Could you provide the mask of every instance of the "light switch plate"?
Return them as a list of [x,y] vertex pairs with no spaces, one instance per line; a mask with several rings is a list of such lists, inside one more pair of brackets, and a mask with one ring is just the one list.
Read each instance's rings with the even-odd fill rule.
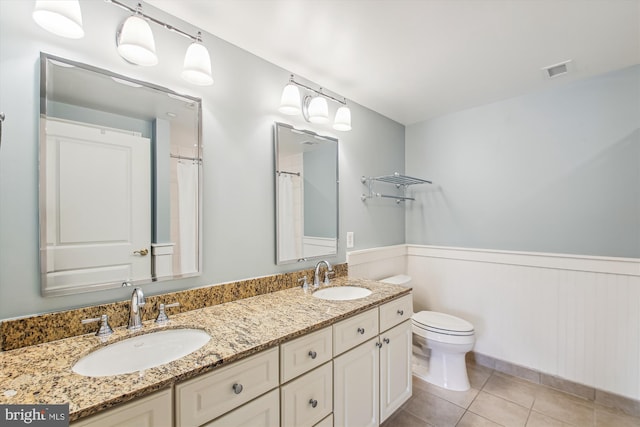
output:
[[353,248],[354,246],[354,232],[347,232],[346,237],[346,247],[349,248]]

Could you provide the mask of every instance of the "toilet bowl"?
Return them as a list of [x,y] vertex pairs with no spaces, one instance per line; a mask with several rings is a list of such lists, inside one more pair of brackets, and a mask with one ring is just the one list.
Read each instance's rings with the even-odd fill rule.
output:
[[415,375],[431,383],[450,390],[461,391],[469,390],[470,386],[466,369],[465,354],[472,350],[475,340],[473,325],[465,320],[447,314],[430,311],[422,311],[412,315],[413,345],[413,370]]
[[[431,311],[421,311],[412,315],[413,348],[412,369],[414,375],[430,383],[449,390],[460,391],[467,391],[470,387],[466,367],[465,354],[472,350],[475,340],[474,328],[472,324],[460,318],[443,313]],[[381,282],[406,286],[410,284],[411,278],[405,275],[398,275],[381,280]]]

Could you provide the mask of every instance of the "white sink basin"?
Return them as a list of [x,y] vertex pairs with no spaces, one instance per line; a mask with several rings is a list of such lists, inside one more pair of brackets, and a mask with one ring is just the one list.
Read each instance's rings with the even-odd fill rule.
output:
[[314,297],[326,300],[336,300],[341,301],[358,299],[366,297],[372,293],[371,290],[365,288],[353,286],[338,286],[322,289],[317,291],[312,294]]
[[132,337],[109,345],[93,352],[80,359],[72,368],[73,372],[84,376],[99,377],[116,375],[135,372],[155,367],[176,360],[193,352],[205,345],[211,338],[206,332],[198,329],[170,329]]

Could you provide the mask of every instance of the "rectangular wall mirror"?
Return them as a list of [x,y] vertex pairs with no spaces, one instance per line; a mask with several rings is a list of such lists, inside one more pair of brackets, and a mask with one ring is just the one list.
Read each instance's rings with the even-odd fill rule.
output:
[[137,284],[197,275],[201,269],[201,116],[201,100],[98,68],[42,53],[40,58],[41,72],[40,129],[40,251],[42,295],[56,296],[116,287],[127,281]]
[[338,242],[338,139],[322,136],[307,130],[299,130],[282,123],[276,123],[274,132],[276,193],[276,264],[283,264],[336,255]]

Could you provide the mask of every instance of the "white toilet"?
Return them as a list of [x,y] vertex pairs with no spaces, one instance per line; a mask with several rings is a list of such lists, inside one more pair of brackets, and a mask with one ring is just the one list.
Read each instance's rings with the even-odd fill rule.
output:
[[[442,313],[430,311],[421,311],[412,315],[413,347],[413,374],[430,383],[449,390],[460,391],[465,391],[470,388],[465,361],[465,354],[472,350],[475,340],[473,324],[457,317]],[[410,285],[411,277],[404,275],[398,275],[381,280],[381,282],[406,286]]]

